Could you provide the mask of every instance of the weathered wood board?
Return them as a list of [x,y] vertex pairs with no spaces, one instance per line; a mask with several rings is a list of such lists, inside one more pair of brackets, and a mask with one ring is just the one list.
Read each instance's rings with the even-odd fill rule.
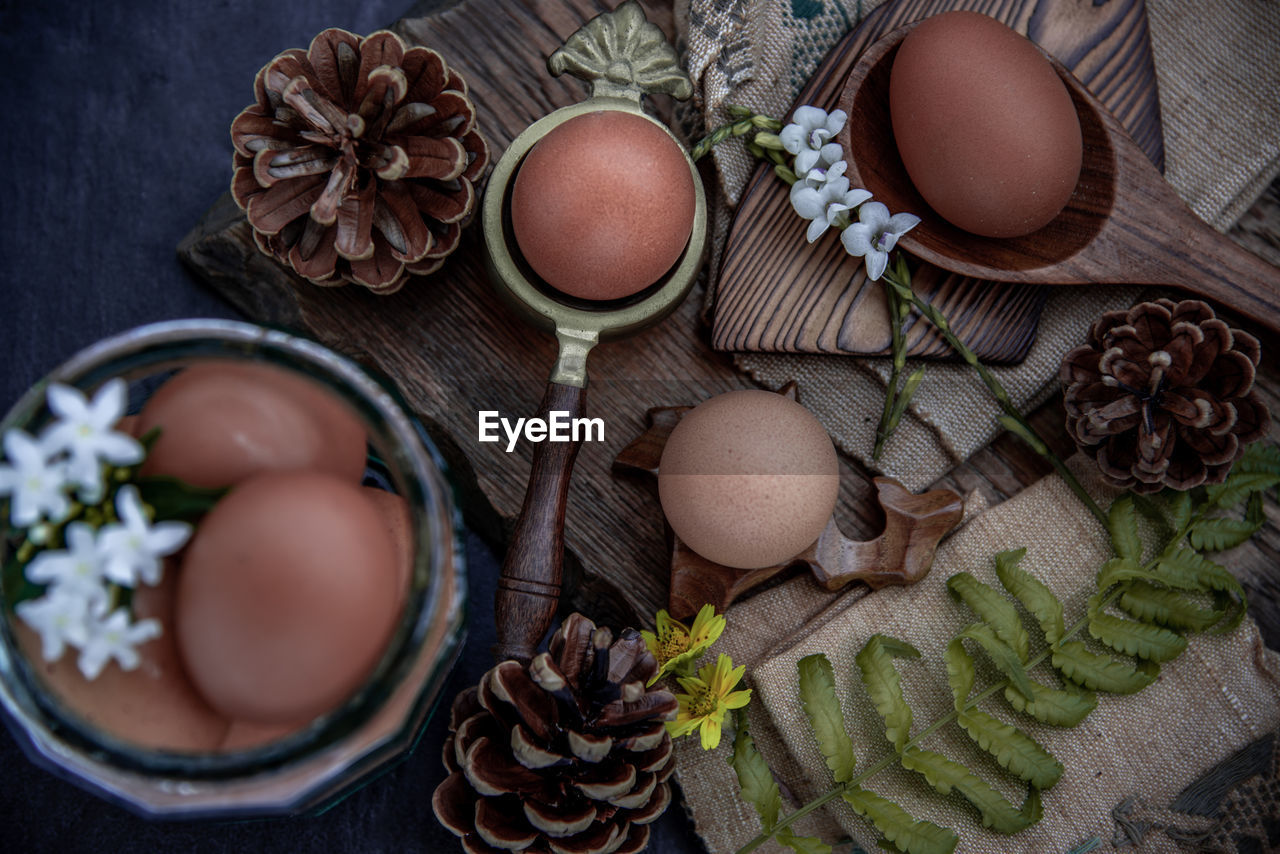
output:
[[[889,336],[883,286],[867,280],[861,259],[850,257],[833,234],[810,246],[800,238],[801,228],[790,205],[787,187],[761,166],[744,195],[726,245],[717,287],[713,339],[717,350],[843,354],[887,353]],[[1164,155],[1155,72],[1143,0],[1124,0],[1092,5],[1032,0],[999,3],[994,0],[893,0],[877,8],[831,50],[794,103],[837,109],[848,73],[864,49],[884,33],[942,11],[969,9],[994,17],[1031,39],[1069,68],[1117,116],[1153,163],[1162,170]],[[960,337],[985,360],[996,362],[1019,362],[1033,341],[1046,294],[1042,286],[999,284],[955,275],[922,263],[913,283],[918,291],[944,310]],[[945,358],[951,351],[927,322],[912,320],[905,334],[911,355]],[[893,151],[892,128],[883,127],[884,145]]]
[[[484,274],[478,230],[469,228],[459,251],[436,277],[410,283],[398,294],[380,298],[357,288],[320,289],[296,278],[258,252],[242,215],[228,196],[218,201],[178,249],[180,256],[200,278],[254,321],[296,328],[392,377],[427,424],[450,463],[468,524],[499,549],[522,500],[530,468],[531,446],[523,442],[509,455],[502,445],[477,442],[477,411],[498,410],[510,418],[535,414],[555,353],[554,341],[523,324],[502,306]],[[606,419],[606,441],[586,444],[577,461],[568,505],[566,607],[578,607],[605,621],[648,621],[667,601],[668,555],[659,507],[644,481],[616,478],[609,472],[614,455],[644,430],[645,411],[653,406],[695,403],[718,392],[751,385],[711,343],[699,323],[696,294],[673,317],[635,337],[600,345],[591,355],[588,412]],[[495,156],[531,121],[583,95],[579,83],[549,78],[543,62],[561,39],[607,4],[582,0],[467,0],[459,4],[397,25],[403,36],[438,48],[466,76]],[[1012,437],[1004,436],[939,482],[963,493],[978,488],[993,504],[1017,492],[1048,469]],[[1261,600],[1280,601],[1273,568],[1280,562],[1280,509],[1269,501],[1267,531],[1233,558],[1234,568]],[[869,474],[845,458],[837,518],[847,536],[866,539],[879,532]],[[1235,232],[1246,246],[1280,264],[1280,193],[1275,186]],[[1060,409],[1053,401],[1033,415],[1037,428],[1068,452]],[[1268,406],[1280,414],[1280,369],[1269,355],[1262,382]],[[1257,608],[1273,646],[1280,646],[1280,615]],[[670,31],[670,3],[646,3],[652,18]]]

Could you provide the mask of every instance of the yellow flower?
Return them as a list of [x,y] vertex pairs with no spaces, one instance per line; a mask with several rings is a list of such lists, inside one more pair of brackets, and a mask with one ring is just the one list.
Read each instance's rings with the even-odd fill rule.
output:
[[691,664],[720,637],[726,626],[725,617],[715,615],[714,606],[707,604],[702,607],[696,616],[691,627],[671,618],[666,610],[660,610],[656,617],[657,632],[640,631],[645,643],[660,665],[658,673],[649,681],[650,686],[669,671],[681,669],[686,663]]
[[733,691],[745,672],[745,665],[734,668],[730,655],[720,654],[715,664],[709,664],[699,669],[697,677],[679,677],[678,682],[687,693],[677,694],[678,712],[676,720],[665,724],[673,739],[701,729],[701,745],[704,750],[714,749],[720,742],[723,721],[727,711],[745,706],[750,700],[751,690]]

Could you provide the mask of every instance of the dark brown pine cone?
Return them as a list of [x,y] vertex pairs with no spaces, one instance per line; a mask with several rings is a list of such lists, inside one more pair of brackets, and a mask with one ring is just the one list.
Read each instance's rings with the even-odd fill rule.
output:
[[434,792],[433,811],[444,826],[462,838],[463,849],[474,854],[520,851],[544,854],[627,854],[644,850],[649,838],[648,824],[663,814],[671,799],[667,780],[673,771],[672,743],[663,723],[675,717],[678,702],[669,691],[644,687],[659,667],[638,633],[628,628],[615,642],[610,631],[575,613],[564,622],[551,641],[549,652],[540,654],[526,667],[509,659],[486,673],[478,686],[459,695],[452,708],[451,735],[444,746],[444,761],[451,774]]
[[232,195],[247,214],[259,247],[317,285],[338,285],[351,281],[383,294],[398,291],[409,274],[422,275],[435,271],[458,245],[461,228],[476,206],[475,182],[482,176],[489,160],[487,145],[475,127],[475,111],[464,80],[433,49],[406,46],[396,34],[380,30],[364,39],[338,28],[319,33],[306,52],[296,48],[278,55],[255,78],[256,103],[243,111],[231,125],[235,168]]
[[1261,345],[1251,334],[1230,328],[1202,301],[1161,299],[1103,315],[1091,328],[1088,344],[1066,353],[1061,368],[1068,431],[1083,451],[1094,455],[1108,482],[1148,494],[1167,486],[1181,490],[1222,481],[1246,444],[1264,436],[1270,427],[1270,415],[1252,388]]

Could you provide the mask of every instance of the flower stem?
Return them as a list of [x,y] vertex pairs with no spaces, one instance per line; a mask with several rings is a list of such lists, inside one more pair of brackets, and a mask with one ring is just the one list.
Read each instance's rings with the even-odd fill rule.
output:
[[710,152],[713,147],[730,138],[743,136],[750,133],[752,138],[746,142],[750,145],[757,133],[776,133],[782,129],[781,121],[768,116],[754,113],[748,109],[734,106],[729,106],[728,111],[732,121],[715,128],[707,135],[694,144],[690,151],[691,160],[697,161]]
[[978,357],[953,331],[945,316],[930,303],[922,299],[911,289],[886,279],[889,285],[897,289],[900,297],[909,302],[937,328],[947,342],[966,363],[974,367],[982,381],[1005,412],[1001,422],[1005,427],[1029,444],[1037,453],[1048,461],[1086,507],[1105,528],[1109,525],[1107,516],[1070,471],[1013,403],[1012,399],[989,368],[980,361]]
[[910,288],[910,274],[903,257],[900,253],[895,262],[888,267],[883,275],[889,313],[892,365],[881,417],[876,433],[872,459],[879,460],[886,442],[896,428],[906,404],[913,389],[903,388],[900,401],[899,383],[906,359],[906,345],[904,327],[908,312],[899,292],[900,287]]

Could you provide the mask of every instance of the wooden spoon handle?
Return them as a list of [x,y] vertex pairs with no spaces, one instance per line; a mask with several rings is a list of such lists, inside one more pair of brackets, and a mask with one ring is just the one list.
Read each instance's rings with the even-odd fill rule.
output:
[[[514,659],[528,663],[554,619],[559,603],[564,547],[563,531],[569,484],[580,441],[544,441],[536,446],[527,491],[502,567],[495,598],[496,633],[495,660]],[[552,383],[548,384],[540,409],[546,419],[551,412],[567,412],[570,419],[581,417],[585,410],[586,388]]]
[[1177,260],[1186,266],[1179,277],[1167,279],[1172,283],[1181,284],[1227,307],[1275,332],[1280,332],[1280,270],[1242,248],[1229,238],[1207,227],[1191,230],[1185,245],[1185,251],[1176,254]]

